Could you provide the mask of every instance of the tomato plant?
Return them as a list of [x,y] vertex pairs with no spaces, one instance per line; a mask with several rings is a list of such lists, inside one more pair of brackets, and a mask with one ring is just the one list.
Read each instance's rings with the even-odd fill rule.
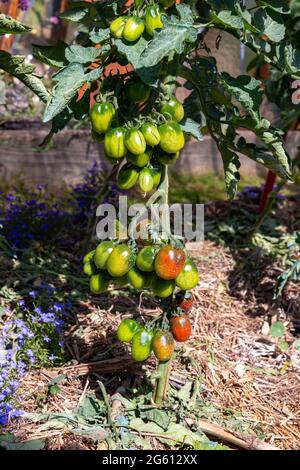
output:
[[[104,148],[107,159],[119,168],[113,170],[120,188],[126,190],[136,187],[144,194],[158,190],[162,204],[168,204],[168,167],[178,159],[187,139],[192,137],[201,141],[207,131],[215,143],[223,162],[225,183],[229,198],[233,198],[237,190],[241,154],[261,164],[278,175],[284,181],[291,181],[292,177],[290,159],[283,142],[281,132],[262,116],[260,110],[264,94],[260,80],[246,74],[234,77],[219,70],[215,58],[207,54],[206,33],[211,29],[229,33],[251,50],[258,62],[268,62],[289,87],[292,81],[300,78],[299,53],[293,43],[288,2],[254,1],[252,7],[248,8],[238,0],[227,1],[175,2],[176,0],[137,1],[72,2],[72,7],[63,14],[64,19],[77,24],[80,31],[75,44],[68,45],[34,46],[33,53],[36,59],[56,68],[51,93],[47,91],[42,80],[30,68],[15,67],[16,74],[46,102],[44,121],[53,123],[46,142],[73,119],[84,122],[90,118],[93,135],[97,141],[104,138]],[[154,398],[159,403],[165,396],[171,347],[170,330],[176,341],[186,341],[191,333],[191,324],[186,312],[191,310],[193,303],[186,293],[197,285],[199,278],[197,266],[191,259],[184,246],[167,234],[166,239],[160,239],[151,225],[148,240],[114,240],[105,245],[101,244],[84,258],[84,271],[90,278],[90,288],[93,293],[101,293],[113,285],[145,290],[156,297],[164,313],[136,332],[130,340],[133,358],[138,361],[146,360],[150,356],[152,347],[159,361],[160,383]],[[12,56],[0,56],[0,64],[6,70],[14,69]],[[251,130],[259,142],[255,144],[240,136],[240,130]],[[179,101],[177,90],[178,77],[187,94],[184,102]],[[131,333],[130,323],[119,331],[118,336],[129,338]],[[12,27],[22,34],[23,26],[17,23]],[[0,20],[0,32],[5,28]],[[117,67],[112,74],[112,63]]]

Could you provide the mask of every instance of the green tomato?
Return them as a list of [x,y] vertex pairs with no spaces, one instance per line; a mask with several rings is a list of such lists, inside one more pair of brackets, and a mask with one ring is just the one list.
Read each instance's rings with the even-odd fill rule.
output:
[[126,41],[133,42],[140,38],[144,31],[145,27],[144,21],[140,18],[136,16],[131,16],[133,17],[129,17],[124,27],[122,36]]
[[122,16],[117,18],[111,23],[110,28],[110,32],[112,35],[114,37],[118,39],[122,37],[125,25],[128,19],[128,17],[124,16]]
[[140,155],[146,152],[146,142],[144,137],[141,131],[136,128],[131,128],[126,131],[124,140],[126,148],[133,154],[136,155]]
[[115,108],[113,104],[109,102],[104,102],[100,103],[97,103],[91,108],[90,113],[90,119],[92,124],[93,130],[100,134],[106,132],[110,127],[113,119],[114,119],[116,112]]
[[156,187],[159,185],[161,178],[161,166],[159,162],[155,162],[149,167],[152,173],[153,180],[154,184],[154,187]]
[[170,153],[158,152],[157,157],[157,158],[161,164],[167,165],[172,164],[179,158],[180,153],[179,151],[175,153]]
[[94,256],[95,252],[95,250],[93,250],[91,251],[85,255],[83,259],[83,263],[87,263],[85,262],[92,260]]
[[126,82],[124,90],[126,96],[130,102],[134,103],[138,103],[143,102],[149,99],[151,88],[143,82],[140,80],[131,80],[127,82]]
[[153,335],[152,331],[147,331],[146,329],[142,329],[135,333],[135,334],[132,339],[132,356],[134,360],[140,362],[145,360],[150,356],[151,352],[151,344],[153,336]]
[[98,245],[95,251],[94,258],[94,262],[98,268],[103,269],[107,268],[106,267],[106,263],[109,256],[112,252],[114,248],[114,244],[112,241],[106,240],[105,240]]
[[162,7],[166,8],[166,9],[174,5],[175,1],[176,0],[159,0],[160,5],[162,5]]
[[151,246],[146,246],[140,250],[137,256],[136,263],[137,267],[142,271],[147,272],[153,272],[155,267],[155,258],[158,251],[159,247],[158,247],[154,245],[149,245]]
[[139,176],[139,187],[142,192],[145,193],[152,191],[152,190],[154,186],[154,182],[152,174],[152,171],[148,168],[143,168],[140,173]]
[[126,157],[127,161],[140,168],[142,168],[146,166],[149,162],[151,157],[151,152],[147,151],[147,148],[144,154],[136,155],[130,153],[126,155]]
[[143,272],[139,270],[136,266],[133,266],[127,274],[128,281],[131,286],[137,289],[141,289],[146,288],[149,284],[149,278],[148,273]]
[[157,276],[154,276],[152,280],[151,287],[155,295],[161,298],[165,298],[171,296],[175,288],[175,281],[173,280],[164,280]]
[[140,129],[144,137],[147,144],[148,145],[152,147],[158,145],[160,141],[160,135],[157,126],[153,124],[149,123],[144,123],[141,127]]
[[90,276],[96,273],[96,268],[93,261],[91,260],[84,262],[83,272],[88,276]]
[[124,140],[125,134],[125,129],[121,128],[114,128],[107,131],[105,135],[104,146],[105,151],[107,156],[113,159],[120,159],[125,155],[126,151]]
[[175,153],[182,149],[184,145],[185,141],[184,139],[184,135],[180,126],[176,121],[170,121],[164,124],[159,127],[159,131],[161,139],[160,142],[160,146],[165,152],[170,153]]
[[146,8],[145,19],[146,30],[149,35],[153,36],[156,29],[160,29],[163,28],[163,23],[161,17],[161,12],[162,14],[161,8],[159,4],[156,3]]
[[183,106],[180,102],[175,96],[172,96],[169,101],[163,104],[160,110],[161,113],[167,115],[168,119],[170,117],[176,121],[179,122],[184,118],[184,110]]
[[106,265],[107,270],[111,276],[116,277],[121,277],[128,273],[129,270],[134,266],[135,262],[135,255],[129,247],[125,243],[120,245],[116,246],[108,258]]
[[137,321],[135,319],[131,318],[127,318],[122,321],[119,326],[117,332],[117,337],[119,341],[124,342],[128,342],[128,343],[132,341],[133,337],[141,327]]
[[96,294],[100,294],[106,291],[108,287],[110,282],[110,278],[107,272],[105,271],[101,271],[96,274],[92,275],[90,279],[90,288],[91,292]]
[[129,163],[128,163],[123,166],[122,167],[119,172],[117,178],[117,185],[122,189],[127,190],[133,187],[136,183],[138,179],[139,175],[139,169],[131,164]]
[[199,280],[199,275],[197,267],[193,261],[189,258],[186,261],[182,270],[175,280],[176,284],[180,289],[185,290],[189,290],[193,288],[198,284]]

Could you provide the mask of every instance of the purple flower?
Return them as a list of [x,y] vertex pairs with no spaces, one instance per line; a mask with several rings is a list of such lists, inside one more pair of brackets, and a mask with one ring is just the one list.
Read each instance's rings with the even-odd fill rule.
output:
[[58,25],[60,21],[60,20],[57,16],[53,16],[50,18],[50,22],[55,25]]
[[49,356],[49,360],[53,361],[58,358],[56,357],[58,356],[56,356],[52,354],[50,355]]
[[43,339],[45,341],[43,342],[49,343],[51,340],[48,335],[45,335]]
[[24,11],[27,11],[29,7],[29,0],[19,0],[18,5],[19,8]]

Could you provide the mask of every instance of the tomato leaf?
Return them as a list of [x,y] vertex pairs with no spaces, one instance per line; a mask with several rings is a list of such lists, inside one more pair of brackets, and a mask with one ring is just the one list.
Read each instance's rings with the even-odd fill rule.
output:
[[256,11],[254,15],[253,22],[254,26],[259,30],[261,35],[265,35],[272,41],[276,43],[281,41],[285,37],[285,33],[286,29],[282,18],[280,14],[268,8],[261,8]]
[[237,143],[237,151],[242,153],[246,155],[257,163],[261,164],[272,171],[279,176],[285,180],[291,180],[291,175],[290,168],[284,158],[283,162],[272,154],[267,152],[257,145],[251,143],[247,143],[242,136]]
[[170,416],[165,412],[165,411],[153,408],[153,409],[148,410],[144,411],[141,412],[141,418],[144,418],[155,423],[160,426],[163,430],[167,430],[170,424],[171,420]]
[[68,47],[67,47],[65,51],[65,56],[69,63],[76,62],[81,64],[85,64],[93,62],[98,57],[100,53],[99,49],[97,49],[93,47],[85,47],[78,45],[72,45]]
[[93,28],[89,35],[91,41],[96,44],[100,43],[110,38],[110,32],[109,28],[102,29],[94,28]]
[[13,56],[5,51],[0,51],[0,69],[1,69],[17,78],[22,82],[38,96],[43,102],[47,102],[49,97],[49,93],[46,88],[42,80],[39,76],[35,74],[35,66],[31,64],[28,65],[24,63],[26,57],[20,56]]
[[240,179],[240,172],[239,174],[240,163],[238,155],[227,146],[226,143],[222,143],[219,148],[223,161],[225,180],[226,187],[228,196],[229,199],[233,199],[235,195],[237,190],[237,186]]
[[282,338],[285,334],[285,328],[282,322],[280,321],[275,321],[271,326],[269,334],[273,337],[276,338]]
[[33,56],[39,61],[55,68],[60,68],[64,67],[68,63],[65,56],[65,51],[68,46],[64,41],[60,41],[54,45],[47,46],[32,44]]
[[[81,5],[71,8],[67,10],[60,14],[60,18],[67,21],[78,23],[84,22],[88,17],[89,13],[90,6],[91,4],[87,2],[80,2]],[[85,7],[81,4],[85,4],[86,6]]]
[[9,16],[4,14],[0,14],[0,35],[9,34],[23,34],[28,32],[32,29],[28,26],[23,24],[17,20]]
[[57,73],[53,78],[54,80],[58,82],[53,91],[53,94],[48,101],[45,111],[44,118],[44,122],[48,122],[65,109],[84,83],[88,83],[97,80],[100,76],[103,70],[102,66],[86,73],[84,66],[78,63],[72,63]]
[[145,67],[151,67],[157,64],[165,57],[174,55],[175,52],[179,54],[183,53],[184,47],[186,42],[193,42],[197,40],[197,31],[193,26],[193,16],[192,11],[188,5],[182,4],[176,6],[178,13],[179,11],[180,18],[174,15],[165,19],[163,29],[155,34],[153,39],[146,48],[142,54],[140,60],[141,65]]
[[200,126],[197,122],[190,118],[185,118],[184,120],[180,122],[181,129],[186,133],[191,135],[199,141],[203,141],[203,135],[200,130]]
[[227,92],[232,96],[237,99],[248,112],[254,120],[259,121],[260,117],[260,107],[262,103],[263,91],[261,86],[261,82],[257,80],[253,77],[247,75],[243,75],[236,77],[232,77],[227,73],[220,73],[220,79],[221,83]]
[[290,8],[288,2],[285,0],[256,0],[257,5],[266,6],[275,11],[282,14],[289,14],[290,12]]

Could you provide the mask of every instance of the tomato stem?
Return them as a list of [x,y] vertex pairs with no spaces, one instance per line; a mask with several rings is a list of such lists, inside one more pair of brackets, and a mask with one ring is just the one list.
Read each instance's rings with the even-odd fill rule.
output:
[[159,405],[166,399],[168,390],[170,372],[171,360],[170,360],[166,362],[161,362],[158,364],[157,371],[159,377],[156,381],[156,385],[155,387],[153,396],[153,400],[155,404]]

